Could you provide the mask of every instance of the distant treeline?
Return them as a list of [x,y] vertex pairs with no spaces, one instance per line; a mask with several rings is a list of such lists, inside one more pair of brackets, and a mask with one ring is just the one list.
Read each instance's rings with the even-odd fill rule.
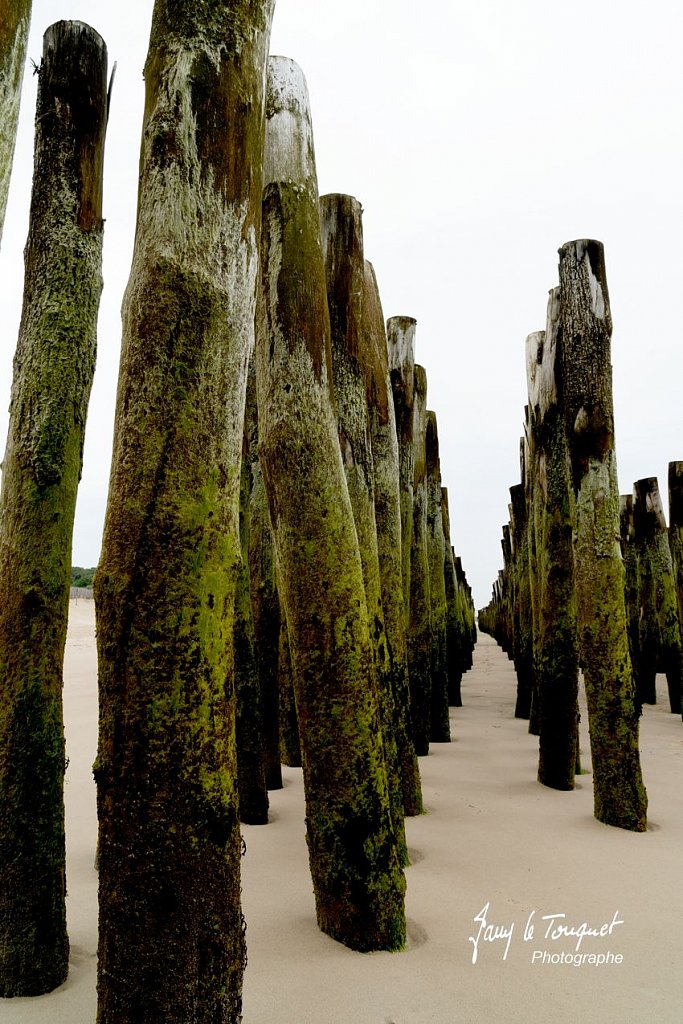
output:
[[71,587],[92,588],[94,575],[97,567],[85,568],[77,566],[73,566],[71,570]]

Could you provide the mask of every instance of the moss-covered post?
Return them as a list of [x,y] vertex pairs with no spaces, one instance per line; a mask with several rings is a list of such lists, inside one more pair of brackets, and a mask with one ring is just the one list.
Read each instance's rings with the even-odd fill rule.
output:
[[0,996],[39,995],[59,986],[67,977],[69,949],[65,913],[65,852],[63,795],[65,750],[62,710],[62,668],[68,616],[73,520],[81,471],[85,424],[95,364],[97,314],[101,290],[102,220],[102,174],[106,120],[106,47],[97,32],[80,22],[58,22],[45,32],[37,102],[34,175],[25,263],[24,300],[16,352],[0,505],[0,880]]
[[239,496],[248,359],[253,343],[261,207],[265,78],[273,0],[180,4],[156,0],[145,72],[146,89],[135,248],[123,309],[123,337],[110,485],[101,559],[95,581],[100,692],[100,736],[95,772],[98,793],[100,885],[99,889],[98,1024],[185,1020],[203,1024],[239,1021],[245,947],[240,900],[240,863],[233,665],[234,598],[240,557]]
[[676,586],[672,557],[657,479],[652,477],[635,481],[633,511],[635,540],[638,556],[638,605],[640,662],[638,676],[639,690],[636,695],[638,703],[656,704],[655,676],[658,671],[666,674],[671,713],[681,714],[681,693],[682,657]]
[[575,571],[579,648],[588,708],[596,818],[604,823],[636,831],[645,830],[647,800],[642,780],[638,740],[638,719],[629,653],[624,592],[624,571],[620,551],[619,497],[614,439],[611,358],[611,318],[602,244],[591,240],[576,240],[560,248],[560,332],[559,345],[562,403],[567,435],[575,513]]
[[517,696],[514,717],[529,720],[531,707],[533,650],[532,631],[532,614],[529,557],[528,518],[524,482],[510,487],[511,505],[511,535],[515,558],[515,602],[513,611],[514,619],[514,661],[517,677]]
[[446,665],[448,681],[448,706],[462,707],[461,684],[465,659],[464,650],[468,643],[465,634],[465,623],[460,592],[460,585],[456,571],[454,550],[451,541],[450,517],[447,487],[441,487],[441,505],[442,527],[445,541],[444,558],[444,573],[446,596]]
[[405,942],[404,879],[390,809],[371,639],[359,547],[338,438],[338,428],[331,393],[330,334],[312,132],[306,83],[299,67],[287,58],[271,58],[269,65],[262,245],[262,267],[256,352],[256,373],[259,419],[259,449],[277,550],[280,594],[287,621],[303,760],[308,848],[318,923],[323,932],[359,951],[401,948]]
[[492,596],[488,606],[481,610],[479,614],[479,621],[480,629],[493,637],[503,650],[506,650],[509,610],[509,603],[506,591],[506,580],[504,571],[500,570],[492,588]]
[[418,756],[428,755],[431,717],[431,661],[432,641],[427,514],[428,502],[426,463],[427,401],[427,378],[425,369],[415,363],[413,375],[414,389],[412,406],[413,416],[413,502],[410,571],[410,594],[408,640],[408,657],[414,746]]
[[390,373],[399,453],[399,475],[401,518],[401,550],[404,604],[407,629],[409,624],[410,604],[410,574],[413,527],[414,441],[413,437],[414,423],[414,362],[416,319],[405,316],[396,316],[387,320],[387,337]]
[[407,630],[403,591],[401,547],[401,520],[399,452],[388,360],[388,342],[378,286],[372,265],[366,259],[364,272],[363,315],[364,344],[361,350],[360,364],[365,383],[373,464],[374,498],[380,580],[394,709],[394,723],[404,814],[413,816],[423,812],[419,767],[411,736],[410,698],[407,653]]
[[658,535],[663,528],[656,514],[649,516],[646,504],[653,478],[645,478],[634,484],[632,499],[633,530],[638,568],[636,601],[638,618],[638,664],[634,677],[636,684],[636,702],[639,709],[645,704],[656,705],[656,677],[660,651],[659,618],[657,604],[657,574],[654,564],[656,558],[651,557],[650,547],[656,552]]
[[513,557],[510,528],[509,524],[503,524],[501,544],[503,555],[503,586],[502,590],[504,603],[503,636],[501,645],[508,656],[509,660],[514,660],[514,624],[513,611],[515,595],[514,590],[515,585]]
[[331,194],[320,198],[322,240],[326,271],[328,306],[330,320],[333,388],[338,424],[340,446],[359,544],[368,617],[375,654],[375,669],[383,741],[392,816],[403,859],[407,860],[403,814],[403,804],[397,751],[391,667],[384,620],[374,497],[374,462],[370,433],[370,421],[363,364],[371,360],[363,319],[365,264],[363,252],[362,207],[356,198],[341,194]]
[[[524,434],[520,442],[520,464],[521,478],[524,488],[524,499],[527,511],[527,538],[530,606],[530,648],[531,666],[529,712],[529,734],[539,735],[539,677],[541,657],[540,600],[540,577],[538,570],[536,542],[537,524],[537,512],[535,499],[536,487],[533,471],[534,461],[532,454],[534,450],[533,433],[534,415],[527,402],[525,406]],[[533,344],[533,353],[532,358],[536,359],[539,352],[538,342],[541,335],[530,335],[532,342],[527,339],[527,345]]]
[[247,512],[248,526],[248,558],[251,606],[254,631],[254,641],[261,698],[265,777],[267,790],[282,789],[282,778],[280,752],[279,648],[281,620],[279,596],[277,590],[274,546],[263,477],[258,456],[258,420],[256,396],[255,365],[252,357],[248,374],[246,423],[248,454],[251,481]]
[[246,824],[258,825],[267,823],[269,804],[266,783],[262,694],[257,659],[254,622],[251,601],[251,586],[249,560],[250,528],[249,509],[252,481],[249,455],[248,420],[245,416],[245,432],[241,472],[239,522],[241,556],[236,583],[234,622],[234,672],[236,703],[236,741],[240,821]]
[[[285,611],[280,600],[280,630],[278,644],[278,683],[279,705],[279,748],[281,763],[290,767],[302,767],[302,757],[293,679],[289,635]],[[276,570],[276,584],[279,596],[281,588]]]
[[436,414],[428,410],[427,415],[425,449],[426,459],[427,509],[427,550],[429,578],[431,631],[431,687],[430,742],[450,742],[449,691],[447,668],[447,604],[445,574],[445,541],[443,528],[438,428]]
[[510,604],[509,613],[510,645],[509,657],[515,662],[515,657],[518,621],[518,617],[516,613],[517,605],[517,592],[518,588],[517,577],[517,552],[513,543],[512,512],[511,506],[508,502],[508,523],[503,526],[503,540],[504,562],[507,572]]
[[2,238],[19,115],[22,85],[32,6],[32,0],[0,0],[0,243]]
[[491,598],[488,605],[480,609],[478,615],[479,629],[483,632],[489,635],[498,643],[498,624],[500,600],[500,579],[499,577],[493,582]]
[[669,462],[668,473],[669,522],[669,539],[678,609],[679,626],[683,629],[683,462],[679,461]]
[[629,647],[637,706],[641,708],[642,702],[639,697],[641,690],[639,682],[640,663],[639,582],[639,562],[634,523],[633,494],[620,495],[620,539],[622,560],[624,565],[624,591]]
[[463,674],[473,667],[473,652],[477,642],[477,630],[475,610],[472,593],[463,568],[461,558],[455,554],[454,548],[453,554],[458,585],[458,605],[462,619],[462,634],[463,638],[462,659],[462,668]]
[[535,579],[538,640],[535,652],[538,693],[539,761],[538,779],[544,785],[561,790],[573,790],[578,745],[578,661],[573,542],[573,496],[569,478],[567,442],[558,389],[559,359],[557,351],[560,289],[550,291],[546,331],[533,334],[527,338],[527,375],[531,433],[529,469],[533,476],[532,497],[535,538]]

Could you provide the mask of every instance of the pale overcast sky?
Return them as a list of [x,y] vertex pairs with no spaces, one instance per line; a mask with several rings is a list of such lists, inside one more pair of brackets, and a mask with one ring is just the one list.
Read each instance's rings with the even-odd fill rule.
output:
[[[508,517],[509,486],[519,481],[518,452],[526,395],[524,345],[526,334],[544,327],[547,291],[557,283],[557,250],[564,241],[587,236],[604,241],[614,326],[613,352],[619,480],[622,493],[639,477],[658,475],[665,500],[667,463],[683,457],[682,347],[683,89],[680,5],[672,0],[577,0],[563,4],[539,0],[438,0],[417,6],[413,0],[277,0],[271,51],[297,59],[307,76],[313,112],[320,192],[350,192],[364,204],[365,255],[375,264],[385,315],[412,315],[418,320],[417,359],[428,371],[428,404],[438,415],[444,484],[449,488],[454,537],[479,607],[486,603],[501,560],[500,529]],[[58,19],[84,19],[102,34],[118,67],[108,133],[105,178],[105,284],[100,313],[98,368],[91,403],[74,541],[73,563],[92,566],[98,559],[108,477],[120,333],[120,303],[130,267],[143,93],[143,70],[153,1],[35,0],[28,56],[39,63],[44,29]],[[21,305],[22,266],[31,184],[36,79],[29,60],[10,198],[1,251],[0,446],[4,447],[12,363]]]

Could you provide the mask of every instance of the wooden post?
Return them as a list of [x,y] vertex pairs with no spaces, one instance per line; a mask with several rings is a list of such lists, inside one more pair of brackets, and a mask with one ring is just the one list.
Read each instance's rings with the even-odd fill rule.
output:
[[430,742],[451,742],[450,730],[447,664],[447,607],[445,573],[445,545],[441,501],[441,480],[437,418],[433,411],[427,411],[425,451],[426,455],[427,511],[427,549],[429,577],[431,632],[431,681]]
[[287,620],[303,760],[309,855],[319,928],[353,949],[400,949],[405,942],[404,881],[389,804],[370,631],[359,546],[340,448],[331,391],[330,334],[312,132],[306,83],[299,68],[286,58],[271,58],[269,65],[262,245],[262,270],[256,352],[260,456],[277,550],[280,593]]
[[320,199],[322,239],[326,270],[328,307],[330,316],[333,388],[338,424],[339,440],[359,546],[368,616],[375,655],[375,671],[391,811],[402,860],[407,863],[402,796],[395,731],[393,688],[383,609],[374,496],[374,459],[371,445],[370,420],[366,391],[366,375],[362,370],[371,360],[363,320],[363,306],[365,267],[363,251],[362,208],[357,199],[348,195],[330,194]]
[[576,602],[573,559],[573,505],[568,472],[568,455],[565,428],[558,397],[559,357],[557,353],[560,289],[550,291],[546,331],[533,334],[527,338],[527,373],[530,419],[530,469],[533,479],[532,501],[535,538],[534,586],[538,637],[536,646],[538,693],[539,756],[538,779],[543,785],[562,790],[573,790],[577,753],[578,653],[576,631]]
[[250,364],[247,388],[247,411],[246,416],[251,485],[248,509],[248,556],[251,606],[254,628],[254,640],[261,697],[266,787],[270,790],[282,788],[282,778],[280,752],[279,647],[281,623],[280,605],[276,582],[275,554],[264,483],[258,455],[258,420],[256,396],[255,367],[253,357]]
[[2,238],[15,144],[19,113],[27,43],[30,25],[32,0],[0,0],[0,243]]
[[114,450],[101,560],[95,580],[100,690],[100,741],[95,769],[100,827],[100,934],[98,964],[98,1024],[128,1024],[142,1020],[191,1020],[197,1024],[240,1021],[245,946],[240,901],[240,865],[233,659],[234,601],[240,555],[239,516],[240,474],[248,362],[253,343],[261,207],[265,73],[274,0],[179,4],[156,0],[145,72],[146,91],[135,246],[123,311],[123,339],[115,424]]
[[560,342],[561,392],[571,471],[571,488],[575,506],[575,570],[579,647],[588,707],[594,787],[594,815],[604,823],[636,831],[645,830],[647,800],[641,774],[638,741],[638,721],[629,653],[624,595],[624,572],[619,547],[619,496],[615,459],[610,342],[612,328],[602,244],[582,239],[565,244],[560,250]]
[[427,518],[428,498],[426,464],[427,376],[423,367],[414,365],[413,420],[413,502],[410,574],[410,594],[408,644],[408,655],[414,747],[418,756],[426,756],[429,752],[431,705],[431,658],[432,640]]
[[669,462],[668,471],[669,525],[669,539],[678,609],[679,626],[683,633],[683,462],[679,461]]
[[671,712],[681,714],[681,679],[683,658],[678,613],[678,604],[673,562],[657,479],[652,477],[639,480],[634,484],[633,516],[635,540],[638,558],[638,604],[640,665],[638,675],[639,691],[637,695],[638,703],[656,704],[655,676],[658,671],[666,674]]
[[458,584],[458,603],[463,623],[463,632],[464,642],[462,658],[462,667],[463,673],[472,668],[473,664],[473,659],[472,655],[477,641],[477,628],[475,618],[475,611],[471,588],[468,583],[462,564],[461,558],[453,552],[455,563],[456,577]]
[[[520,443],[520,474],[524,489],[524,499],[527,511],[527,538],[530,610],[530,652],[531,662],[528,733],[538,736],[540,732],[540,712],[539,677],[541,660],[540,599],[540,577],[538,571],[536,540],[537,512],[534,500],[536,485],[532,455],[533,443],[533,415],[528,403],[525,407],[524,433]],[[546,338],[544,333],[529,336],[533,341],[527,339],[527,358],[537,359],[538,354],[543,352],[539,347],[540,340]],[[528,344],[532,344],[532,353],[528,351]]]
[[[278,643],[278,677],[279,711],[280,755],[282,764],[292,767],[302,767],[301,741],[299,731],[292,668],[289,634],[285,610],[280,602],[280,631]],[[279,599],[281,588],[277,566],[277,557],[275,554],[276,576],[276,585]]]
[[526,486],[523,482],[510,488],[511,504],[511,533],[515,559],[515,598],[513,640],[514,660],[518,683],[515,717],[528,720],[530,716],[533,666],[532,611],[529,560],[529,525],[526,501]]
[[446,663],[448,682],[448,706],[462,707],[461,683],[463,674],[464,650],[466,646],[464,617],[463,617],[459,591],[460,586],[456,571],[454,550],[451,543],[450,517],[447,488],[441,487],[441,505],[442,527],[445,541],[444,560],[444,572],[446,595]]
[[639,696],[641,692],[639,680],[641,657],[640,653],[639,594],[639,568],[638,550],[635,537],[633,495],[620,495],[620,538],[622,559],[624,566],[624,591],[629,647],[637,706],[642,707],[642,701]]
[[401,316],[390,318],[387,322],[387,335],[390,372],[399,454],[399,473],[401,516],[401,549],[404,605],[406,616],[406,628],[409,628],[410,612],[410,573],[413,532],[414,441],[414,356],[416,321],[410,317]]
[[413,816],[423,812],[419,767],[411,736],[411,720],[407,652],[407,627],[403,591],[399,451],[388,361],[388,343],[378,287],[373,266],[365,260],[363,307],[364,345],[361,350],[360,367],[364,376],[373,462],[374,499],[380,579],[394,711],[394,723],[404,814]]
[[240,822],[256,825],[267,824],[269,803],[266,783],[264,731],[260,678],[257,660],[255,632],[251,600],[251,587],[249,558],[250,530],[249,507],[252,484],[248,434],[248,419],[245,415],[245,432],[240,481],[240,506],[239,511],[240,557],[235,596],[234,629],[234,669],[236,704],[236,743]]
[[102,218],[102,174],[106,120],[106,48],[99,34],[81,22],[58,22],[45,32],[37,103],[34,176],[25,264],[24,301],[14,366],[9,429],[3,467],[0,507],[0,879],[0,996],[39,995],[59,986],[67,977],[69,949],[65,913],[64,789],[65,753],[62,710],[62,668],[68,616],[73,520],[81,471],[85,424],[95,364],[97,314],[101,290]]
[[502,646],[510,661],[514,659],[514,640],[513,607],[515,597],[514,590],[514,568],[510,528],[509,524],[504,524],[502,530],[501,546],[503,554],[503,583],[504,615],[503,626],[504,632]]

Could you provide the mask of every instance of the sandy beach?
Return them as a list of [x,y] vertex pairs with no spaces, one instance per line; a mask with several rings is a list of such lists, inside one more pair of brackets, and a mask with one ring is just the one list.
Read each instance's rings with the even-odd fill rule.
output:
[[[649,832],[637,835],[601,825],[593,817],[587,718],[582,714],[582,775],[574,792],[560,794],[536,783],[537,739],[528,735],[526,722],[514,720],[515,678],[511,663],[489,637],[479,636],[474,668],[463,680],[464,708],[451,710],[452,744],[435,745],[421,764],[426,815],[406,821],[412,864],[407,870],[408,949],[401,953],[356,954],[320,933],[316,927],[305,840],[301,770],[284,769],[285,789],[270,794],[271,820],[268,826],[244,827],[243,907],[247,922],[248,963],[244,986],[244,1024],[473,1024],[499,1020],[511,1024],[573,1024],[577,1022],[678,1024],[682,1018],[683,887],[681,883],[683,722],[669,712],[664,677],[658,677],[658,706],[646,707],[641,728],[642,766],[649,797]],[[0,1023],[94,1024],[96,1008],[97,878],[93,867],[96,841],[95,791],[91,771],[97,736],[96,666],[93,601],[72,601],[65,667],[67,873],[71,969],[67,984],[46,997],[0,1001]]]

